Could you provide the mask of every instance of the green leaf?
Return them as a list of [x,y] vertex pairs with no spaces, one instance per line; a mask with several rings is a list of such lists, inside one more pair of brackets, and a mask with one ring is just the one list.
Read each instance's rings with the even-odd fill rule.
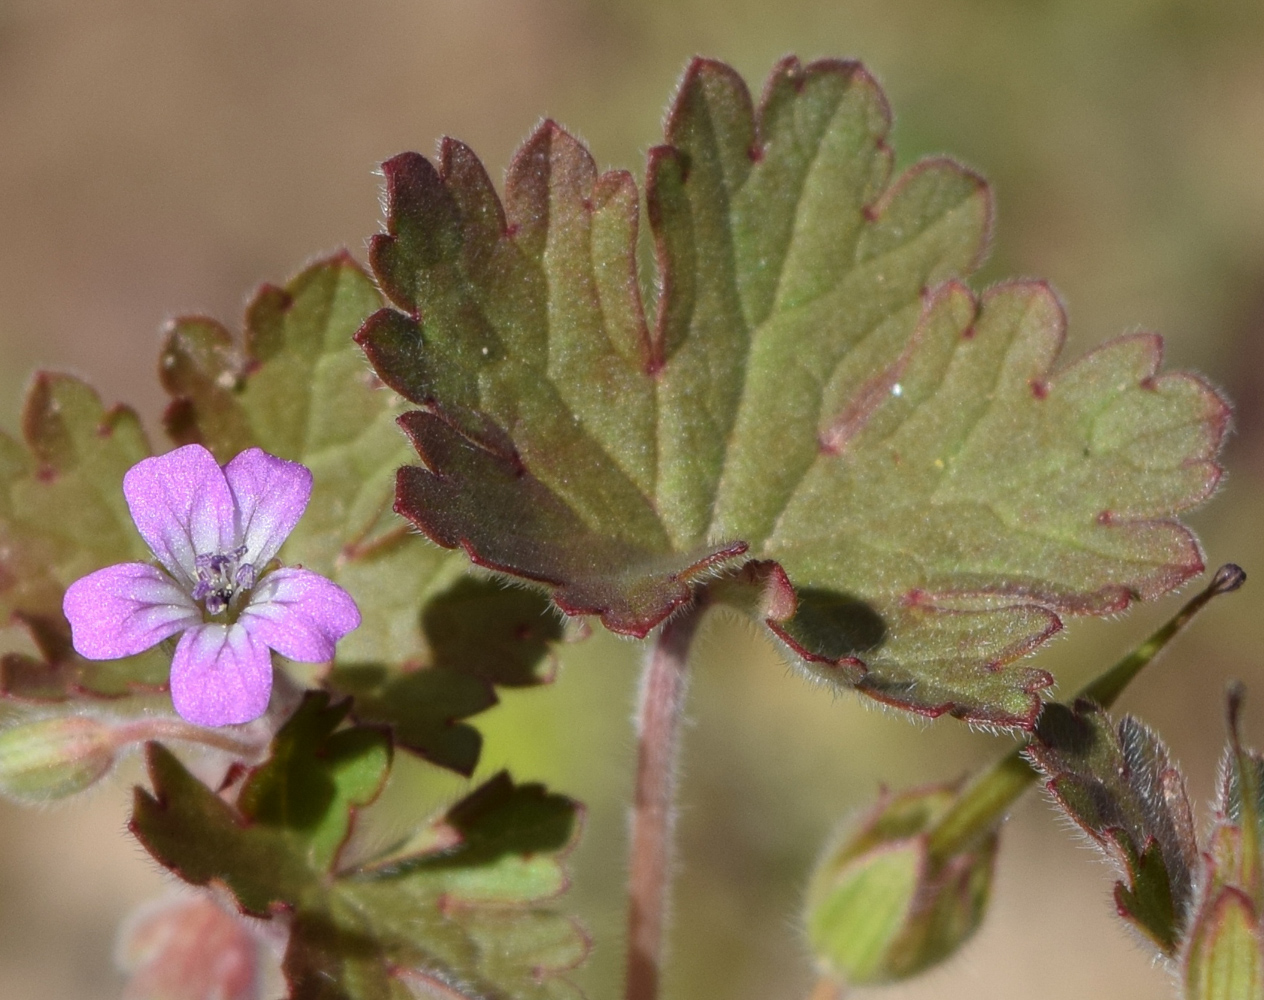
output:
[[147,750],[153,793],[137,788],[131,828],[152,855],[189,883],[226,885],[244,911],[261,917],[287,911],[292,921],[285,967],[295,1000],[412,997],[405,983],[426,983],[455,995],[501,1000],[560,1000],[580,995],[561,975],[586,956],[588,940],[573,922],[541,905],[566,888],[560,858],[572,845],[577,833],[577,804],[534,785],[516,785],[503,773],[482,786],[413,838],[426,846],[414,853],[397,848],[365,861],[344,857],[358,810],[376,799],[390,769],[390,742],[382,731],[364,727],[340,728],[349,704],[330,705],[327,694],[311,692],[275,738],[270,760],[249,774],[234,808],[199,782],[159,743]]
[[[758,108],[731,68],[699,59],[690,67],[666,121],[666,145],[651,150],[645,190],[659,273],[637,271],[638,190],[627,172],[600,174],[585,147],[552,122],[543,123],[510,163],[502,201],[472,151],[445,139],[437,166],[411,152],[384,163],[388,231],[371,242],[371,266],[395,307],[374,313],[357,336],[382,380],[420,408],[400,418],[423,463],[399,472],[396,508],[439,545],[464,548],[474,562],[544,584],[565,613],[600,615],[608,628],[641,637],[718,573],[741,577],[749,556],[765,581],[785,582],[760,608],[775,634],[822,676],[927,715],[948,712],[991,724],[1032,726],[1049,674],[1011,663],[1061,628],[1063,614],[1106,614],[1166,592],[1203,569],[1197,542],[1172,516],[1207,497],[1220,473],[1214,460],[1229,412],[1214,390],[1192,375],[1161,375],[1158,338],[1128,336],[1055,373],[1066,320],[1052,291],[1038,283],[1002,285],[978,299],[961,283],[985,252],[992,208],[979,177],[944,158],[922,162],[890,182],[889,113],[880,89],[859,64],[787,60],[775,69]],[[641,289],[657,289],[647,309]]]
[[1048,779],[1047,786],[1058,806],[1092,838],[1125,877],[1116,886],[1115,898],[1119,914],[1142,930],[1169,956],[1177,951],[1185,918],[1192,904],[1200,859],[1190,807],[1181,775],[1170,763],[1166,747],[1154,733],[1130,716],[1115,725],[1100,707],[1081,699],[1072,708],[1054,702],[1045,706],[1026,754]]
[[157,650],[114,661],[88,661],[75,654],[61,606],[65,588],[76,579],[103,566],[122,561],[147,561],[152,557],[134,527],[121,490],[122,476],[134,464],[151,453],[135,412],[120,406],[106,411],[93,389],[71,376],[41,373],[34,380],[22,411],[22,442],[0,433],[0,623],[17,622],[25,628],[40,655],[11,650],[0,655],[0,695],[31,701],[61,701],[77,695],[119,696],[134,690],[160,688],[165,685],[170,660]]
[[434,596],[424,610],[422,625],[429,649],[429,665],[403,671],[376,664],[336,665],[327,685],[355,698],[354,714],[361,721],[391,725],[397,743],[435,763],[469,776],[476,766],[483,743],[480,732],[462,721],[497,704],[496,686],[519,687],[551,682],[555,668],[548,647],[562,638],[562,624],[541,594],[520,589],[508,589],[494,580],[461,577],[447,590]]

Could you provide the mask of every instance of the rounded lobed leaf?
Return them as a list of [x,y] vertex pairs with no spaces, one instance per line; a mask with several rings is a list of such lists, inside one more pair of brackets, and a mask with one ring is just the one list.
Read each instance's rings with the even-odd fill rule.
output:
[[[1195,376],[1160,373],[1160,342],[1153,336],[1124,337],[1059,370],[1066,321],[1054,294],[1042,283],[1005,284],[978,298],[960,281],[979,264],[990,236],[991,196],[980,177],[944,158],[920,162],[892,181],[886,98],[859,64],[786,60],[775,68],[758,107],[733,69],[701,59],[691,64],[666,120],[666,144],[650,151],[645,191],[658,268],[653,281],[637,277],[638,198],[626,173],[599,173],[585,147],[551,121],[539,126],[510,164],[502,200],[470,150],[445,139],[436,166],[412,152],[386,162],[387,232],[373,239],[370,262],[395,308],[374,313],[356,335],[383,381],[421,408],[400,418],[423,464],[400,471],[395,507],[440,546],[463,548],[474,562],[544,584],[566,613],[599,615],[610,629],[642,637],[718,574],[731,581],[745,573],[743,559],[780,566],[786,588],[763,609],[774,633],[816,673],[908,710],[1031,727],[1050,675],[1012,663],[1060,629],[1064,615],[1109,613],[1169,591],[1202,570],[1200,547],[1174,516],[1209,496],[1220,476],[1216,458],[1229,410],[1214,390]],[[658,289],[647,309],[640,289]]]

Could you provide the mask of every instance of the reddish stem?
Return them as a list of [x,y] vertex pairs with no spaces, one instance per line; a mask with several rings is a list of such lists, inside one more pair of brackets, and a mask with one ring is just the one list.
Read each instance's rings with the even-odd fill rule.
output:
[[126,723],[115,728],[115,737],[119,745],[165,739],[201,744],[249,760],[257,759],[266,747],[266,742],[255,743],[240,739],[216,730],[190,724],[177,719],[159,718],[141,718]]
[[629,864],[629,913],[626,1000],[658,1000],[673,843],[676,765],[687,680],[688,652],[706,607],[703,595],[664,624],[647,658],[638,712],[638,757]]

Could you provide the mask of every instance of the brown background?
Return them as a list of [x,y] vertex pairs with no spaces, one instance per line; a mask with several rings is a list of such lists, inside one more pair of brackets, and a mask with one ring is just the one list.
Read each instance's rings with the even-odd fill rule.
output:
[[[1264,7],[1255,0],[694,0],[364,0],[354,3],[259,0],[0,0],[0,427],[14,428],[21,390],[33,366],[66,368],[93,379],[107,399],[133,402],[152,424],[162,404],[151,361],[164,320],[177,312],[204,311],[234,324],[253,285],[287,278],[310,256],[344,245],[358,255],[378,223],[376,163],[405,147],[429,152],[445,131],[470,142],[496,174],[541,114],[556,117],[587,140],[601,164],[638,167],[685,61],[696,51],[733,61],[756,87],[780,54],[862,56],[887,87],[897,113],[896,146],[902,162],[930,152],[952,151],[995,181],[1000,225],[985,281],[1012,274],[1050,277],[1070,305],[1072,353],[1126,329],[1157,329],[1168,337],[1170,364],[1202,370],[1236,399],[1239,418],[1222,495],[1195,516],[1212,564],[1234,558],[1260,579],[1210,612],[1124,703],[1167,735],[1201,798],[1209,793],[1220,744],[1223,680],[1240,675],[1255,686],[1248,730],[1264,744],[1264,539],[1264,58]],[[954,776],[999,752],[999,741],[949,721],[922,727],[807,685],[738,626],[710,628],[695,681],[684,769],[683,856],[668,997],[797,1000],[811,979],[793,913],[816,848],[840,818],[869,802],[881,780],[900,786]],[[124,831],[130,770],[104,790],[42,813],[0,805],[0,995],[7,1000],[94,1000],[120,994],[110,955],[113,927],[130,906],[161,890],[166,881]],[[984,931],[957,960],[925,980],[888,991],[895,998],[1151,998],[1166,993],[1166,975],[1113,919],[1108,874],[1033,795],[1007,831],[994,905]],[[622,917],[619,900],[636,647],[604,637],[569,651],[555,688],[516,695],[485,718],[487,771],[509,762],[521,777],[541,776],[591,804],[572,897],[599,944],[582,978],[594,1000],[617,995]],[[1067,691],[1112,659],[1172,608],[1172,601],[1114,622],[1081,623],[1041,658]],[[456,785],[416,775],[423,796],[455,795]]]

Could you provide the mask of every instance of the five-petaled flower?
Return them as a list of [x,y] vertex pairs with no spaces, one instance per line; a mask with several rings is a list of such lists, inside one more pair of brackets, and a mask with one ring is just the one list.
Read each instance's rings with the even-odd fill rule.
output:
[[266,711],[272,687],[271,649],[295,661],[322,662],[332,659],[337,640],[360,624],[360,614],[350,595],[325,577],[299,567],[279,568],[273,558],[305,510],[313,481],[309,469],[252,447],[221,468],[206,448],[193,444],[137,463],[124,477],[123,489],[134,523],[162,568],[146,563],[124,563],[106,567],[76,581],[66,592],[63,605],[76,651],[88,659],[112,659],[139,653],[180,632],[169,679],[175,710],[188,721],[206,726],[248,722]]

